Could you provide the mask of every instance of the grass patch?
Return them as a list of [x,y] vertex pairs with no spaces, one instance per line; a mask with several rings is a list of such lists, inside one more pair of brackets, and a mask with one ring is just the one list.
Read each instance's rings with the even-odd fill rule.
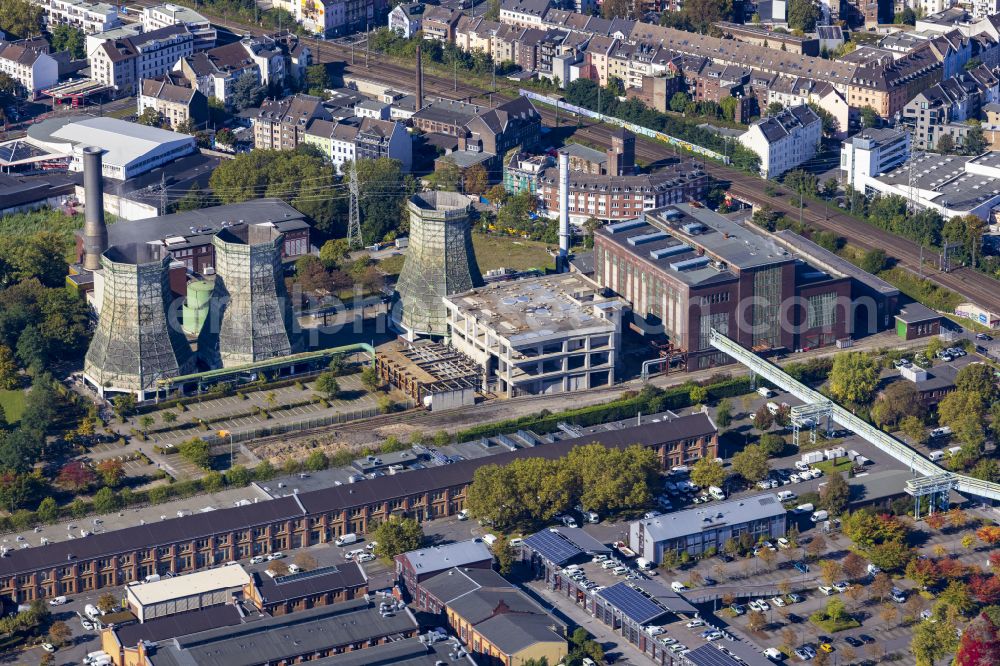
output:
[[405,257],[403,254],[396,254],[379,261],[378,268],[383,271],[386,275],[393,276],[398,276],[402,269]]
[[818,626],[827,632],[832,633],[853,629],[861,626],[861,623],[852,618],[843,618],[836,620],[830,619],[821,611],[811,615],[809,619],[814,624]]
[[958,294],[948,289],[934,284],[927,280],[922,280],[916,275],[901,267],[895,267],[888,270],[883,271],[877,275],[894,285],[909,297],[933,309],[952,312],[964,299]]
[[478,264],[482,272],[504,267],[520,271],[536,268],[542,270],[555,268],[555,260],[548,250],[550,246],[542,242],[506,236],[472,233],[472,239]]
[[23,414],[25,406],[25,393],[21,390],[0,390],[0,404],[3,408],[7,423],[12,424],[18,422]]
[[[832,460],[826,460],[811,464],[815,467],[823,471],[827,476],[836,473],[847,472],[852,468],[853,464],[849,459],[843,458],[844,459]],[[829,447],[829,442],[824,444]]]
[[49,209],[41,209],[36,211],[7,215],[0,217],[0,237],[11,238],[22,238],[31,236],[39,232],[51,232],[57,235],[64,246],[64,252],[68,259],[72,259],[75,245],[75,232],[83,227],[84,219],[83,214],[67,215],[61,211]]

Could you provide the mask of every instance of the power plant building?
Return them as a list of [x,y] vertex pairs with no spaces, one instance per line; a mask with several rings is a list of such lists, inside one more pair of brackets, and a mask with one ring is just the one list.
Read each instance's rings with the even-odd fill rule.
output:
[[101,270],[95,273],[95,288],[100,304],[99,321],[85,359],[84,376],[102,396],[109,391],[136,394],[141,401],[155,391],[157,380],[183,375],[193,370],[193,357],[187,342],[171,310],[173,299],[169,283],[171,256],[162,248],[144,243],[109,247],[101,257]]
[[621,299],[604,297],[598,287],[579,274],[565,273],[543,277],[496,283],[445,298],[448,330],[452,346],[484,367],[484,391],[508,397],[576,391],[614,384],[616,363],[621,345],[622,314],[625,304]]
[[469,198],[456,192],[437,191],[415,194],[407,204],[410,216],[410,233],[407,253],[397,286],[399,303],[393,312],[393,323],[411,341],[420,336],[444,337],[448,334],[448,314],[442,298],[451,294],[467,291],[484,284],[472,244],[469,214],[471,207]]
[[208,318],[202,327],[199,339],[199,354],[210,367],[234,367],[293,354],[292,318],[291,303],[286,293],[281,256],[283,236],[272,223],[234,225],[219,231],[212,240],[215,251],[215,280]]

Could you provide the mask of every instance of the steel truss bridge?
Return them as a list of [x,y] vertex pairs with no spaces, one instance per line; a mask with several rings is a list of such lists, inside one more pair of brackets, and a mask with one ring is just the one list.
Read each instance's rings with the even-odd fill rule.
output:
[[[916,497],[918,517],[921,497],[930,495],[929,512],[946,504],[948,491],[952,490],[996,501],[1000,499],[1000,484],[985,481],[945,470],[921,455],[902,442],[865,421],[818,392],[790,376],[779,367],[769,362],[715,330],[711,330],[709,340],[711,346],[725,353],[748,368],[752,372],[791,394],[803,402],[804,406],[793,412],[793,426],[796,430],[809,419],[814,427],[822,415],[849,429],[885,453],[906,465],[916,475],[924,476],[907,482],[906,492]],[[811,436],[815,442],[815,429]]]

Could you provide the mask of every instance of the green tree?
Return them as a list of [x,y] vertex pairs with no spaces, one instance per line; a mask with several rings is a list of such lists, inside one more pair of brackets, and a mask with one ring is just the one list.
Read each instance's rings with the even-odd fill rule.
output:
[[46,497],[41,502],[36,510],[36,514],[39,520],[45,523],[49,523],[53,522],[58,518],[59,512],[58,506],[55,500],[51,497]]
[[375,553],[380,557],[387,559],[392,559],[398,554],[406,552],[420,548],[424,538],[422,527],[415,520],[409,519],[398,520],[390,519],[380,524],[372,534],[372,539],[377,542]]
[[112,407],[117,416],[124,422],[128,416],[136,409],[136,399],[134,394],[121,394],[112,399]]
[[315,384],[315,389],[329,398],[334,399],[340,394],[340,385],[335,375],[331,372],[324,372],[317,377]]
[[41,31],[43,11],[42,7],[25,0],[3,0],[0,4],[0,30],[7,34],[7,38],[27,38],[41,35]]
[[935,146],[937,151],[943,154],[950,154],[954,153],[956,148],[954,139],[951,134],[943,134],[939,136]]
[[512,570],[516,557],[513,547],[507,539],[498,537],[490,548],[497,562],[499,572],[504,575],[510,574]]
[[740,452],[734,455],[732,459],[732,464],[733,470],[749,482],[754,483],[764,478],[767,474],[769,470],[768,465],[768,458],[765,452],[758,446],[754,445],[750,445]]
[[731,96],[726,96],[719,101],[719,105],[725,119],[731,122],[735,120],[736,111],[739,105],[739,101],[735,98]]
[[850,498],[850,488],[848,483],[840,473],[836,473],[831,475],[825,484],[820,490],[820,495],[821,505],[824,509],[828,510],[831,515],[838,515],[846,509]]
[[463,182],[464,182],[463,191],[468,194],[483,194],[487,189],[489,185],[489,176],[485,168],[482,164],[477,164],[465,170]]
[[986,151],[988,143],[984,135],[981,123],[977,120],[969,120],[969,129],[963,140],[963,144],[966,154],[971,155],[978,155]]
[[[832,137],[838,134],[841,129],[838,121],[831,112],[814,102],[809,102],[809,106],[817,115],[820,119],[822,124],[822,132],[825,137]],[[837,185],[835,179],[833,184]]]
[[778,115],[780,113],[784,110],[784,105],[779,102],[772,102],[767,105],[765,112],[765,115],[770,116]]
[[716,422],[719,428],[724,429],[728,428],[732,420],[732,402],[727,398],[725,398],[720,401],[716,411]]
[[988,407],[996,403],[1000,397],[993,371],[990,366],[983,364],[970,364],[963,367],[956,375],[955,383],[957,391],[964,391],[969,393],[981,403],[983,411]]
[[175,412],[168,410],[162,412],[160,416],[162,423],[169,426],[176,422],[177,418],[177,414]]
[[865,271],[872,274],[876,274],[882,271],[886,264],[887,258],[885,251],[881,249],[875,249],[864,252],[860,264],[860,268]]
[[108,613],[113,611],[119,607],[119,602],[115,595],[110,593],[104,593],[98,599],[96,605],[99,610],[104,613]]
[[879,367],[877,362],[868,355],[862,352],[848,352],[835,355],[833,364],[829,377],[829,390],[835,399],[855,404],[868,404],[871,400],[879,383]]
[[944,606],[950,607],[956,613],[963,616],[967,615],[975,608],[976,604],[970,592],[968,585],[961,581],[952,580],[948,585],[944,591],[942,591],[938,597],[938,603]]
[[96,512],[104,514],[109,513],[118,508],[118,499],[110,487],[102,487],[93,497],[93,506]]
[[321,64],[311,65],[306,69],[304,86],[311,96],[325,97],[325,90],[333,87],[332,80],[328,72],[325,64]]
[[328,457],[322,450],[317,450],[310,453],[306,460],[306,468],[312,471],[320,471],[326,469],[329,465],[330,462]]
[[899,429],[911,444],[921,446],[927,442],[928,436],[926,427],[922,419],[916,416],[909,415],[900,420]]
[[867,128],[876,127],[880,124],[881,120],[876,111],[871,106],[866,106],[860,109],[860,115],[862,126]]
[[266,87],[260,84],[258,76],[254,73],[250,72],[246,72],[237,79],[233,86],[228,100],[237,111],[242,111],[249,108],[258,107],[264,99],[267,93]]
[[774,418],[768,409],[766,405],[762,405],[753,416],[752,423],[753,427],[759,431],[764,432],[770,429],[774,422]]
[[52,29],[51,44],[53,51],[57,52],[68,51],[73,59],[82,59],[86,57],[86,38],[83,31],[68,25],[61,24]]
[[225,481],[227,486],[236,488],[248,485],[252,479],[251,473],[244,466],[236,465],[225,472]]
[[692,482],[702,487],[715,486],[720,487],[727,476],[722,464],[714,460],[707,458],[700,458],[693,466],[690,473]]
[[793,30],[798,30],[804,32],[813,32],[815,28],[817,21],[822,17],[822,13],[817,3],[812,0],[792,0],[788,3],[787,10],[787,18],[789,27]]
[[690,399],[693,404],[701,404],[708,400],[708,388],[696,385],[690,389],[689,395]]
[[162,127],[164,120],[162,115],[159,111],[152,107],[146,107],[138,116],[136,121],[140,124],[155,127]]
[[769,457],[773,457],[778,455],[784,450],[786,443],[785,439],[780,435],[772,433],[765,433],[761,435],[757,445]]
[[19,384],[18,370],[13,353],[10,348],[5,345],[0,345],[0,390],[13,390],[17,388]]
[[174,206],[175,212],[183,212],[197,210],[212,205],[211,197],[201,190],[199,186],[195,182],[189,189],[182,198],[178,200]]
[[689,96],[683,92],[677,92],[672,95],[669,104],[671,110],[677,113],[683,113],[688,103],[691,101]]
[[375,368],[369,365],[364,368],[360,374],[361,381],[365,388],[371,392],[378,390],[381,386],[381,380]]
[[209,469],[212,461],[209,444],[200,438],[193,438],[183,442],[179,445],[178,450],[181,456],[193,464],[204,469]]
[[733,4],[731,0],[686,0],[681,11],[685,20],[697,31],[703,34],[707,34],[717,22],[730,19],[733,12]]

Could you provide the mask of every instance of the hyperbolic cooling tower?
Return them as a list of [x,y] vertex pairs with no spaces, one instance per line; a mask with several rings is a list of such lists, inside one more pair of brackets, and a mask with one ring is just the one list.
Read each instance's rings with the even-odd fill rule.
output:
[[219,231],[213,239],[216,275],[209,315],[201,330],[199,338],[199,353],[210,367],[233,367],[292,354],[293,350],[291,303],[285,289],[281,259],[283,236],[272,224],[241,224]]
[[402,307],[394,310],[393,318],[396,326],[404,331],[408,340],[420,335],[442,336],[447,334],[447,311],[442,300],[444,296],[469,290],[483,283],[472,244],[469,216],[470,206],[468,198],[455,192],[428,192],[414,195],[408,202],[410,217],[410,232],[408,249],[397,287]]
[[140,400],[146,399],[146,393],[155,390],[156,380],[185,374],[193,370],[193,358],[190,349],[175,320],[171,322],[168,311],[173,299],[169,284],[170,253],[160,246],[141,244],[110,246],[101,257],[103,280],[103,296],[98,325],[85,358],[84,373],[102,393],[107,390],[137,393]]

